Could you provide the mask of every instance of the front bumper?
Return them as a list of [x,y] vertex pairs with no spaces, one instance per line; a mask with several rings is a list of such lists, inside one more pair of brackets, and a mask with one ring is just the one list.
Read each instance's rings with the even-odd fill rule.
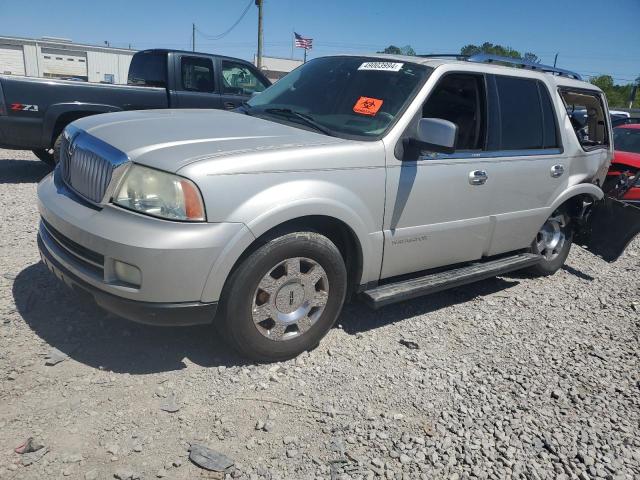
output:
[[197,302],[171,303],[145,302],[126,299],[102,291],[85,282],[68,270],[50,254],[39,232],[38,235],[38,245],[42,261],[54,275],[72,289],[78,288],[89,294],[97,304],[106,310],[133,321],[144,324],[160,326],[185,326],[211,323],[215,317],[218,303],[214,302],[209,303]]
[[[43,259],[50,268],[73,284],[91,293],[100,305],[123,316],[146,323],[183,324],[204,323],[205,318],[169,320],[165,315],[179,317],[191,307],[198,310],[205,304],[212,310],[218,298],[203,298],[203,291],[210,275],[214,275],[213,266],[219,258],[224,258],[223,251],[237,236],[246,234],[247,228],[241,223],[185,223],[166,221],[130,212],[111,205],[100,208],[84,202],[67,188],[55,175],[49,175],[38,185],[38,205],[42,220],[39,229],[39,245]],[[135,266],[141,271],[142,283],[137,287],[118,281],[114,268],[116,260]],[[153,310],[172,313],[141,313]],[[207,321],[211,322],[214,316],[208,316]]]

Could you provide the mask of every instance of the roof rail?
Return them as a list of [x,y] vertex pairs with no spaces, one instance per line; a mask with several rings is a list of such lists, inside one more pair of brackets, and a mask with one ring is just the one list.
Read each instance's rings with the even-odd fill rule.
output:
[[514,58],[484,53],[480,53],[464,58],[468,61],[473,62],[486,63],[499,62],[521,67],[527,69],[535,70],[571,78],[578,80],[582,80],[581,74],[574,72],[547,65],[537,63],[523,59]]
[[423,58],[455,58],[461,60],[466,60],[468,57],[468,55],[460,54],[421,54],[416,56]]

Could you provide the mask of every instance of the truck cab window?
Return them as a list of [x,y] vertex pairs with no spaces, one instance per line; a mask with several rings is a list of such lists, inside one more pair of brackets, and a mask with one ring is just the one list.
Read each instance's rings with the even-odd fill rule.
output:
[[129,69],[128,82],[129,85],[166,88],[167,83],[167,65],[166,54],[160,53],[154,53],[140,52],[133,56]]
[[566,110],[579,142],[586,151],[594,148],[605,147],[609,145],[607,122],[604,107],[601,99],[598,94],[579,91],[574,91],[566,89],[561,89],[560,94],[565,104]]
[[486,126],[484,83],[482,75],[456,73],[444,76],[435,88],[423,106],[422,118],[438,118],[448,120],[458,125],[458,135],[456,150],[483,150],[485,146]]
[[181,59],[181,70],[182,88],[183,90],[199,92],[210,92],[214,91],[213,69],[213,65],[210,59],[198,57],[189,57],[183,56]]
[[248,66],[243,64],[224,60],[222,64],[223,92],[228,94],[247,95],[263,91],[267,87],[258,76],[254,74]]

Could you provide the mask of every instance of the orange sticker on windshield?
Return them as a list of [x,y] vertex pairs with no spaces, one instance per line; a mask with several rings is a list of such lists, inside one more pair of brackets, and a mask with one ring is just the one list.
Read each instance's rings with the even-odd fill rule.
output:
[[383,104],[383,100],[369,97],[361,96],[357,101],[353,108],[353,112],[361,114],[374,116],[379,110]]

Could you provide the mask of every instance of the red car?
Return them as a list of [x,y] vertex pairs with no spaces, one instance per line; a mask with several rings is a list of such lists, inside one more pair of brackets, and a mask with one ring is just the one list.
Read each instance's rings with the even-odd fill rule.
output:
[[[607,177],[604,190],[608,191],[612,188],[617,188],[621,189],[620,193],[625,190],[627,191],[618,198],[627,202],[640,206],[640,124],[628,124],[617,127],[613,130],[614,134],[614,156]],[[627,174],[627,180],[622,180],[623,185],[620,185],[620,174]]]

